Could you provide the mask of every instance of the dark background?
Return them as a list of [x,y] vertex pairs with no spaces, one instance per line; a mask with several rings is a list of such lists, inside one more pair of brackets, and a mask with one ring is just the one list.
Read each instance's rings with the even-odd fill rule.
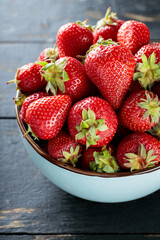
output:
[[146,23],[150,30],[151,34],[151,39],[155,41],[160,39],[160,0],[147,1],[143,0],[116,0],[112,1],[98,0],[42,0],[0,0],[0,111],[0,221],[0,239],[15,240],[19,239],[54,240],[82,239],[86,240],[90,239],[97,240],[103,239],[110,240],[160,239],[160,191],[138,200],[125,203],[109,204],[95,203],[79,199],[68,194],[59,189],[46,179],[33,164],[24,147],[20,138],[15,118],[13,98],[16,92],[14,84],[6,86],[7,81],[13,79],[17,68],[30,62],[34,62],[45,47],[53,46],[56,39],[56,33],[61,25],[72,21],[90,19],[90,23],[95,25],[98,19],[103,17],[108,6],[111,6],[113,11],[117,13],[118,17],[125,20],[130,19],[134,19]]

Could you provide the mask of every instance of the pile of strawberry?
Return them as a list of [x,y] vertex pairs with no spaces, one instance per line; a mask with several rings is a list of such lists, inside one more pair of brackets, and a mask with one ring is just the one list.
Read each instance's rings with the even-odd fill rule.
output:
[[56,46],[53,48],[47,48],[42,52],[35,63],[30,63],[19,68],[14,79],[20,92],[19,98],[15,100],[16,104],[21,105],[20,112],[21,119],[27,128],[26,134],[30,133],[38,144],[48,152],[48,154],[58,161],[80,168],[93,171],[112,173],[119,171],[132,171],[152,167],[160,162],[160,143],[158,139],[160,136],[160,126],[159,122],[160,116],[160,43],[150,43],[150,33],[148,28],[144,23],[131,20],[125,22],[117,18],[116,14],[111,12],[109,7],[104,18],[98,21],[96,26],[92,27],[87,25],[87,21],[83,22],[69,23],[63,26],[58,29]]

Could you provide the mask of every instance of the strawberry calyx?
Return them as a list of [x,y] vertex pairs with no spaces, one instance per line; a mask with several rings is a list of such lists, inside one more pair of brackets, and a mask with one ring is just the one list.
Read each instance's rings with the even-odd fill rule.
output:
[[58,57],[59,56],[58,49],[56,46],[56,43],[53,48],[46,48],[44,51],[44,55],[46,60],[50,60],[52,63],[52,60],[56,60]]
[[31,133],[31,134],[34,139],[35,140],[39,140],[39,139],[36,135],[32,130],[30,124],[28,124],[28,129],[23,136],[25,138],[27,134]]
[[67,61],[68,60],[64,59],[56,64],[55,60],[50,63],[44,62],[36,62],[39,64],[43,66],[40,71],[42,77],[44,77],[47,82],[48,82],[46,86],[46,91],[48,94],[49,90],[54,94],[52,95],[56,95],[57,91],[57,86],[64,94],[65,92],[65,87],[64,82],[69,80],[68,74],[67,73],[64,69],[66,65]]
[[143,169],[153,167],[157,161],[154,161],[155,158],[156,160],[157,155],[153,155],[153,149],[152,149],[147,152],[143,144],[140,144],[138,148],[138,154],[130,153],[126,153],[125,156],[125,160],[129,161],[126,163],[124,163],[124,167],[125,166],[128,168],[130,168],[130,171]]
[[24,101],[25,100],[27,96],[21,93],[17,98],[12,97],[14,98],[13,99],[15,103],[17,106],[21,106]]
[[160,62],[156,64],[156,57],[154,52],[149,56],[148,60],[147,58],[143,53],[141,57],[142,59],[142,63],[137,63],[136,67],[136,71],[133,78],[134,80],[138,80],[141,85],[144,89],[148,89],[147,88],[150,90],[156,81],[160,80]]
[[94,30],[92,26],[87,24],[89,20],[87,18],[86,20],[82,22],[78,20],[77,22],[76,20],[76,24],[77,24],[88,29],[93,32],[93,30]]
[[101,138],[100,135],[97,135],[97,130],[102,131],[106,131],[108,128],[106,124],[104,119],[96,119],[95,113],[89,108],[88,111],[85,109],[83,109],[82,114],[82,119],[83,119],[80,124],[81,125],[76,126],[76,130],[77,129],[79,133],[76,134],[76,140],[79,140],[84,138],[85,136],[86,138],[86,148],[87,150],[90,145],[96,145],[98,140]]
[[115,159],[115,157],[111,156],[111,155],[107,149],[106,150],[106,146],[103,147],[101,152],[96,152],[96,150],[93,154],[93,155],[95,159],[95,161],[90,162],[90,168],[92,171],[99,172],[114,173],[119,171],[119,167]]
[[137,103],[138,106],[144,109],[146,109],[145,113],[143,115],[143,119],[144,119],[149,116],[150,116],[151,120],[151,123],[157,123],[159,122],[160,114],[160,102],[157,95],[155,96],[157,97],[153,98],[153,94],[151,91],[149,95],[146,90],[145,95],[146,95],[146,99],[141,98],[141,102]]
[[64,151],[62,152],[64,157],[65,158],[59,158],[58,160],[61,162],[65,163],[70,164],[74,167],[76,167],[76,163],[77,163],[79,157],[80,159],[81,155],[80,153],[79,155],[80,146],[78,145],[75,149],[74,151],[73,147],[70,148],[70,152]]
[[99,29],[97,28],[105,27],[107,25],[117,25],[117,21],[116,23],[117,18],[116,13],[111,12],[111,7],[109,7],[106,12],[105,17],[101,19],[97,22],[96,28]]
[[148,131],[151,135],[159,139],[157,140],[160,140],[160,120],[159,123],[149,130]]
[[19,68],[18,68],[16,73],[14,79],[11,80],[7,82],[7,84],[14,83],[15,83],[17,87],[16,90],[20,89],[18,88],[18,84],[19,84],[21,80],[18,80],[17,77],[19,70]]
[[119,43],[117,42],[112,41],[112,39],[110,39],[104,40],[104,38],[100,36],[99,37],[99,38],[97,42],[96,43],[96,44],[91,45],[89,49],[86,53],[86,55],[82,56],[81,55],[77,55],[76,57],[81,60],[81,61],[84,65],[84,63],[88,53],[92,51],[95,47],[102,45],[102,46],[115,45],[119,45]]
[[96,44],[91,45],[89,49],[86,53],[86,56],[84,57],[86,57],[88,53],[92,51],[95,47],[102,45],[102,46],[115,45],[119,45],[119,43],[117,42],[112,41],[112,39],[110,39],[104,40],[104,38],[100,36],[99,37],[99,38],[97,42],[96,43]]

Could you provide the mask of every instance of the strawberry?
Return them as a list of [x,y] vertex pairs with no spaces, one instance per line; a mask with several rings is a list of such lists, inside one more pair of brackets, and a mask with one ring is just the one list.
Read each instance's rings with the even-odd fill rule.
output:
[[79,55],[84,55],[89,48],[93,43],[93,35],[91,29],[91,27],[86,25],[87,21],[83,22],[83,23],[79,21],[76,23],[69,23],[59,28],[57,35],[57,44],[59,53],[59,57],[71,56],[72,57],[76,58],[78,54]]
[[117,151],[116,157],[117,161],[121,168],[133,170],[138,170],[150,167],[152,167],[156,164],[160,162],[160,144],[158,140],[150,135],[146,133],[132,133],[134,134],[130,134],[123,139],[118,146]]
[[28,106],[26,113],[26,121],[28,125],[29,123],[29,130],[27,131],[32,131],[34,137],[36,136],[41,139],[45,140],[50,139],[57,135],[63,126],[68,114],[69,110],[71,106],[72,102],[70,97],[66,95],[58,95],[56,96],[52,96],[41,98],[35,101]]
[[57,60],[58,58],[59,53],[58,55],[58,50],[56,46],[56,45],[52,48],[45,48],[40,54],[37,60],[37,62],[44,61],[48,62],[49,63],[53,60]]
[[144,132],[150,129],[154,126],[159,122],[160,114],[160,100],[157,95],[149,91],[142,90],[140,91],[135,92],[129,96],[123,104],[122,108],[120,109],[119,116],[119,121],[124,127],[128,128],[132,131],[137,132]]
[[48,141],[48,153],[56,159],[64,163],[70,164],[74,167],[75,167],[78,160],[81,156],[82,152],[83,149],[81,145],[74,140],[68,133],[61,130],[57,135]]
[[109,143],[108,145],[103,147],[104,148],[95,147],[91,147],[87,149],[84,150],[83,155],[81,162],[81,165],[82,169],[95,171],[98,172],[105,172],[110,173],[117,172],[119,169],[118,165],[115,160],[114,146],[113,145]]
[[98,40],[100,36],[104,38],[103,39],[107,40],[108,39],[112,39],[113,41],[117,41],[117,34],[118,30],[120,27],[124,22],[125,21],[117,19],[116,13],[111,12],[110,14],[111,8],[109,7],[106,12],[105,17],[98,21],[96,25],[94,30],[93,35],[94,38],[93,43],[96,43]]
[[73,105],[69,113],[68,120],[68,125],[69,131],[72,137],[77,141],[83,145],[86,145],[86,149],[90,146],[99,147],[101,147],[109,143],[112,139],[116,131],[118,122],[116,114],[112,108],[109,104],[109,103],[102,99],[97,97],[89,97],[80,101]]
[[154,42],[149,44],[148,44],[140,48],[138,52],[135,55],[135,59],[136,63],[142,63],[142,54],[144,54],[147,58],[148,59],[150,55],[154,52],[156,57],[156,59],[155,63],[156,63],[160,62],[160,43],[156,42]]
[[44,78],[43,79],[40,73],[40,69],[41,71],[42,66],[36,63],[30,63],[28,64],[23,66],[19,68],[15,76],[15,79],[11,81],[7,82],[8,83],[15,82],[17,86],[17,88],[21,90],[22,92],[27,93],[31,93],[36,92],[41,90],[46,86],[46,82]]
[[[147,59],[146,55],[142,54],[141,56],[142,62],[138,63],[137,63],[135,71],[136,71],[133,78],[134,80],[138,80],[141,86],[145,89],[147,89],[147,87],[150,91],[155,82],[160,80],[160,62],[156,63],[159,60],[157,56],[157,59],[154,51]],[[158,56],[158,54],[156,55]]]
[[25,99],[22,104],[21,106],[20,115],[22,121],[25,122],[26,122],[26,111],[28,107],[30,104],[38,99],[48,96],[49,95],[45,92],[37,92],[35,93],[34,93],[25,98]]
[[[103,97],[107,100],[114,109],[119,109],[124,99],[132,80],[134,72],[135,64],[134,58],[131,52],[127,49],[121,46],[116,43],[109,40],[105,41],[101,37],[96,45],[91,47],[89,52],[87,55],[85,62],[85,68],[88,75],[91,80],[98,88]],[[114,93],[112,92],[114,88]]]
[[120,44],[125,47],[132,51],[133,55],[134,54],[143,46],[149,43],[150,39],[150,32],[148,28],[144,23],[135,21],[136,20],[128,20],[130,21],[126,21],[119,29],[117,35],[117,39]]
[[89,79],[85,71],[85,66],[76,59],[71,57],[65,57],[59,59],[54,63],[47,64],[47,65],[42,68],[41,73],[44,78],[48,81],[47,88],[46,86],[47,91],[51,90],[52,94],[62,94],[69,95],[72,99],[73,102],[76,102],[86,97],[95,93],[96,89],[92,82]]

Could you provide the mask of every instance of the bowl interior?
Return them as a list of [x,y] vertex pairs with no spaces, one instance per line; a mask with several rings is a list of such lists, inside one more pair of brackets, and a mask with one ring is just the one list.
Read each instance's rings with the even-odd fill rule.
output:
[[[60,167],[73,172],[80,174],[91,176],[106,177],[106,178],[115,177],[133,176],[134,175],[145,174],[150,172],[155,171],[160,169],[160,164],[158,164],[155,166],[151,168],[147,168],[142,170],[131,172],[127,172],[109,173],[103,173],[93,172],[85,170],[79,169],[81,168],[76,168],[69,165],[63,163],[55,159],[47,153],[37,145],[29,134],[28,133],[25,137],[26,139],[29,143],[34,149],[35,151],[48,161]],[[20,110],[18,106],[15,103],[15,109],[17,121],[20,129],[22,133],[22,135],[24,135],[26,131],[26,129],[20,117],[20,113],[19,115]],[[17,91],[17,98],[19,95],[19,91]]]

